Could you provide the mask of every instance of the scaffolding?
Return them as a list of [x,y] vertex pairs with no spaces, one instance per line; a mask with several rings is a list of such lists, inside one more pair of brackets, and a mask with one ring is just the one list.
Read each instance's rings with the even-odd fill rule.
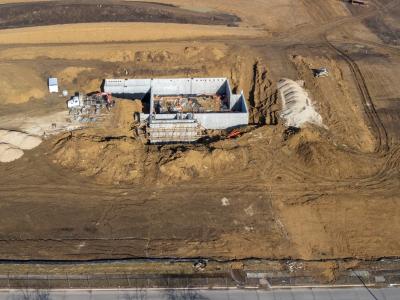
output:
[[197,120],[193,119],[174,119],[172,120],[151,120],[146,130],[149,142],[153,144],[158,143],[186,142],[187,143],[194,142],[203,136],[201,127]]

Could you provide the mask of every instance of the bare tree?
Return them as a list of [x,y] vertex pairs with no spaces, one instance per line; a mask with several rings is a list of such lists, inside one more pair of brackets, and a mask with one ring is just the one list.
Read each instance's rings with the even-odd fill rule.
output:
[[13,296],[13,300],[51,300],[50,292],[48,290],[42,289],[35,289],[33,290],[29,289],[25,288],[27,289],[22,289],[21,292],[17,295]]
[[166,290],[164,297],[165,296],[167,300],[206,300],[207,298],[200,294],[201,293],[197,290],[192,289],[188,288],[183,288],[185,289],[170,289]]
[[129,293],[125,293],[123,296],[123,299],[126,300],[143,300],[147,299],[147,291],[146,289],[137,287],[134,292]]

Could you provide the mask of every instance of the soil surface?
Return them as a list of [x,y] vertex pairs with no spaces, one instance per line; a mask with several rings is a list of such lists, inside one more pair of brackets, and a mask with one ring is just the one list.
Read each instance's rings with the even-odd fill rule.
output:
[[[134,130],[132,114],[140,109],[141,102],[118,98],[116,106],[102,121],[48,137],[35,149],[26,151],[22,158],[0,166],[0,259],[84,259],[145,257],[209,257],[221,259],[256,258],[321,260],[351,258],[365,260],[400,256],[399,192],[400,186],[400,133],[398,124],[400,105],[400,49],[382,38],[383,26],[372,30],[364,22],[400,7],[400,1],[371,1],[370,7],[350,7],[341,1],[327,0],[316,5],[312,0],[279,0],[239,1],[240,9],[226,1],[162,0],[177,7],[148,4],[149,9],[168,10],[192,9],[201,18],[210,18],[209,9],[236,15],[243,21],[232,29],[237,35],[214,35],[211,29],[196,25],[175,25],[173,38],[152,36],[161,33],[158,24],[146,24],[146,36],[137,41],[115,39],[115,34],[94,23],[91,33],[105,35],[104,40],[73,44],[59,33],[57,42],[44,42],[38,38],[29,45],[23,45],[6,36],[27,33],[25,28],[0,31],[4,36],[0,49],[0,97],[5,105],[0,106],[0,129],[27,131],[48,125],[48,117],[65,110],[65,97],[47,94],[46,78],[57,75],[62,89],[89,93],[98,90],[104,78],[136,78],[226,76],[236,92],[242,89],[250,107],[250,124],[238,139],[226,139],[227,132],[213,132],[201,143],[190,145],[146,145]],[[288,131],[280,118],[281,104],[277,83],[281,78],[301,80],[322,120],[323,126],[306,126],[300,130]],[[85,29],[74,24],[51,27],[54,33],[77,30],[77,36]],[[329,77],[315,79],[312,70],[321,67],[328,68]],[[35,34],[47,37],[48,30],[42,26]],[[68,123],[67,116],[62,120],[52,117],[58,125]],[[398,19],[385,20],[393,26],[399,26]],[[243,35],[243,29],[259,34]],[[119,28],[117,24],[107,23],[108,28]],[[132,7],[145,7],[144,3],[134,3]],[[202,34],[190,36],[200,28]],[[115,3],[116,10],[125,3]],[[287,21],[279,27],[278,19]]]
[[0,28],[14,28],[61,24],[105,22],[149,22],[172,23],[204,24],[211,25],[228,25],[232,26],[241,19],[229,14],[209,12],[203,13],[182,9],[174,6],[154,2],[150,3],[131,1],[133,2],[117,1],[51,1],[47,2],[21,3],[12,3],[0,5]]

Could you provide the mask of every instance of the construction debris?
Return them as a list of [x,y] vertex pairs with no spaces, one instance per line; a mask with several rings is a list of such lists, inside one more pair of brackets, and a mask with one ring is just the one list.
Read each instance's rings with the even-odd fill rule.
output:
[[105,109],[109,110],[113,107],[115,102],[112,99],[112,95],[109,93],[102,92],[98,92],[90,95],[85,95],[78,93],[69,100],[67,102],[67,106],[69,110],[70,115],[72,115],[74,120],[77,120],[81,122],[92,122],[97,120],[95,116],[99,116],[104,108]]
[[238,137],[242,134],[241,133],[238,129],[233,129],[228,135],[227,137],[230,139]]
[[154,98],[155,112],[158,113],[167,113],[165,112],[174,113],[180,112],[187,113],[197,113],[230,111],[229,106],[229,100],[225,94],[221,95],[207,95],[185,96],[180,95],[172,96],[163,96],[155,95]]

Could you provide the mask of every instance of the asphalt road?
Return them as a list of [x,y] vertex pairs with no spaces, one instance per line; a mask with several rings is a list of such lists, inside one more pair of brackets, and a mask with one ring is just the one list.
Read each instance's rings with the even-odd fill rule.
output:
[[334,289],[322,288],[275,290],[271,291],[253,290],[189,290],[176,290],[172,291],[158,290],[137,291],[133,290],[58,290],[50,292],[48,295],[42,294],[38,295],[35,291],[30,292],[12,291],[0,291],[0,300],[6,299],[9,300],[30,299],[34,300],[39,299],[48,300],[52,299],[57,300],[70,300],[98,299],[111,300],[115,299],[122,300],[141,299],[139,300],[150,299],[155,300],[162,299],[166,300],[170,299],[179,300],[200,300],[213,299],[217,300],[221,299],[236,300],[302,300],[368,300],[396,300],[400,299],[400,288],[392,288],[371,289],[371,294],[366,288],[338,288]]

